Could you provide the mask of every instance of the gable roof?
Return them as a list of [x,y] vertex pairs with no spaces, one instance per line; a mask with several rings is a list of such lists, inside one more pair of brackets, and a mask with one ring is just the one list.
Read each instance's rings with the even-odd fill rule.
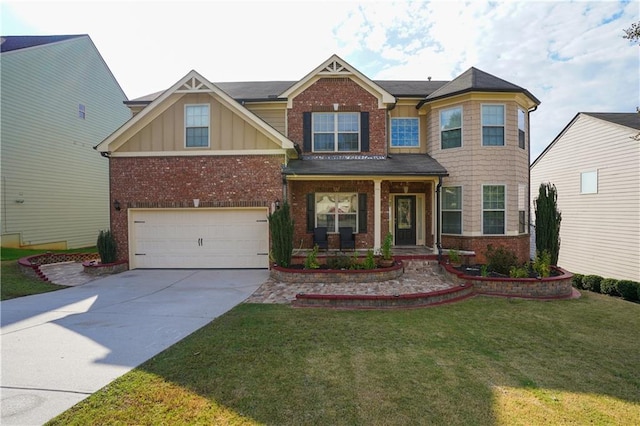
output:
[[55,43],[81,37],[89,37],[85,34],[78,35],[59,35],[37,36],[2,36],[0,39],[0,53],[8,52],[32,47]]
[[439,99],[465,93],[477,91],[488,92],[496,92],[523,93],[533,101],[535,105],[539,105],[540,101],[525,89],[514,84],[485,72],[474,67],[471,67],[462,74],[429,95],[423,101],[418,104],[417,109],[425,103]]
[[530,168],[534,167],[546,154],[579,118],[582,115],[588,116],[605,121],[612,124],[624,126],[636,130],[640,130],[640,113],[596,113],[578,112],[572,119],[553,140],[531,164]]
[[363,88],[377,97],[378,99],[379,108],[384,108],[386,104],[394,104],[396,100],[395,97],[385,90],[338,56],[334,54],[315,69],[293,85],[281,93],[279,97],[288,98],[288,102],[291,103],[293,97],[302,91],[308,86],[317,80],[324,77],[349,77]]
[[279,143],[282,148],[296,152],[293,142],[274,129],[250,111],[245,108],[214,84],[210,82],[194,70],[192,70],[170,88],[163,92],[146,107],[94,148],[102,153],[108,154],[123,145],[127,139],[126,134],[137,131],[157,117],[178,99],[170,97],[175,94],[194,93],[212,93],[223,104],[235,113],[252,123],[266,135]]

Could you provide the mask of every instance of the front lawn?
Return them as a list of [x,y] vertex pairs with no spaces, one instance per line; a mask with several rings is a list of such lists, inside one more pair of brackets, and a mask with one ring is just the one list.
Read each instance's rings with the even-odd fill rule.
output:
[[640,424],[640,305],[588,292],[579,300],[544,302],[478,297],[460,303],[423,309],[388,311],[340,311],[321,309],[296,309],[283,305],[242,304],[49,422],[53,425],[130,424],[416,425],[457,425]]

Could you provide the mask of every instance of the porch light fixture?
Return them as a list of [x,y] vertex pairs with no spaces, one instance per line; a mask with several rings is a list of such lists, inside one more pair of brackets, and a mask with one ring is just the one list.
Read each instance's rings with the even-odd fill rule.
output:
[[275,209],[278,210],[280,209],[280,200],[278,199],[276,199],[274,205],[275,203]]
[[114,208],[116,211],[120,211],[121,210],[121,206],[119,201],[117,200],[116,199],[113,203]]
[[339,107],[339,103],[334,103],[333,106],[334,111],[338,111]]
[[405,185],[403,188],[403,190],[405,194],[408,193],[409,188],[408,185]]
[[195,208],[199,207],[200,201],[199,199],[193,199],[193,204]]

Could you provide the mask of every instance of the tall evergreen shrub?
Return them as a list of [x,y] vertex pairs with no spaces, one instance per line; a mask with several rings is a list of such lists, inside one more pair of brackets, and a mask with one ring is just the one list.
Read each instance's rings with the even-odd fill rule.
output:
[[284,267],[290,266],[293,249],[293,240],[294,222],[291,217],[290,212],[290,207],[288,203],[284,202],[280,209],[276,210],[268,216],[272,247],[272,251],[273,257],[277,265]]
[[99,253],[102,264],[107,264],[116,262],[117,258],[117,248],[115,239],[113,235],[110,230],[101,230],[98,237],[97,242],[97,249]]
[[535,210],[536,244],[537,251],[541,252],[548,251],[552,265],[557,265],[559,253],[560,241],[559,235],[561,219],[561,214],[557,208],[557,191],[555,186],[550,183],[542,183],[539,188],[539,195],[534,201]]

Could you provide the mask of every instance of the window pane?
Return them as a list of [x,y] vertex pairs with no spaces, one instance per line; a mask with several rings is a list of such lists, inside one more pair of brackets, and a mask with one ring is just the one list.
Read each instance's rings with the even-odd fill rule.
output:
[[357,232],[357,220],[358,194],[316,193],[316,226],[326,226],[329,232],[338,232],[340,226],[349,226],[353,228],[354,232]]
[[448,211],[442,211],[442,219],[443,225],[442,232],[449,234],[462,234],[462,212]]
[[358,151],[358,133],[339,133],[338,136],[338,151]]
[[519,233],[525,233],[526,231],[526,212],[524,211],[519,211]]
[[334,151],[334,134],[319,133],[314,135],[314,144],[313,151]]
[[396,147],[415,147],[419,146],[418,119],[416,118],[391,118],[391,146]]
[[504,105],[482,105],[482,124],[485,126],[500,126],[504,125]]
[[483,210],[491,210],[504,209],[505,203],[505,190],[504,186],[500,185],[495,185],[491,186],[483,186]]
[[597,177],[597,171],[587,172],[581,173],[581,193],[584,194],[597,193],[598,190],[597,185],[598,178]]
[[450,148],[461,147],[461,129],[454,130],[450,130],[441,132],[442,149],[446,149]]
[[331,194],[318,194],[317,196],[316,209],[316,213],[320,214],[331,213],[335,212],[335,197]]
[[483,145],[488,146],[504,146],[504,127],[483,127]]
[[357,231],[357,227],[356,222],[357,216],[354,214],[340,214],[339,217],[339,227],[351,227],[355,233]]
[[338,119],[338,132],[359,132],[359,114],[355,113],[351,113],[347,114],[342,113],[337,115]]
[[317,215],[317,226],[320,227],[327,227],[328,232],[334,232],[335,230],[335,215],[331,214],[323,215],[325,214],[321,214]]
[[329,132],[334,133],[334,114],[314,113],[313,116],[313,132]]
[[192,127],[186,129],[186,147],[208,147],[208,127]]
[[339,213],[355,213],[357,210],[357,196],[355,195],[342,194],[337,196],[337,208]]
[[461,199],[461,187],[445,187],[443,194],[443,209],[448,210],[459,210],[462,208]]
[[504,211],[485,211],[483,215],[483,234],[504,234]]
[[462,122],[461,118],[462,114],[462,108],[453,108],[447,110],[441,111],[440,115],[441,123],[441,130],[447,130],[451,129],[460,128]]
[[193,106],[186,106],[186,127],[203,127],[209,125],[209,105],[197,105]]

